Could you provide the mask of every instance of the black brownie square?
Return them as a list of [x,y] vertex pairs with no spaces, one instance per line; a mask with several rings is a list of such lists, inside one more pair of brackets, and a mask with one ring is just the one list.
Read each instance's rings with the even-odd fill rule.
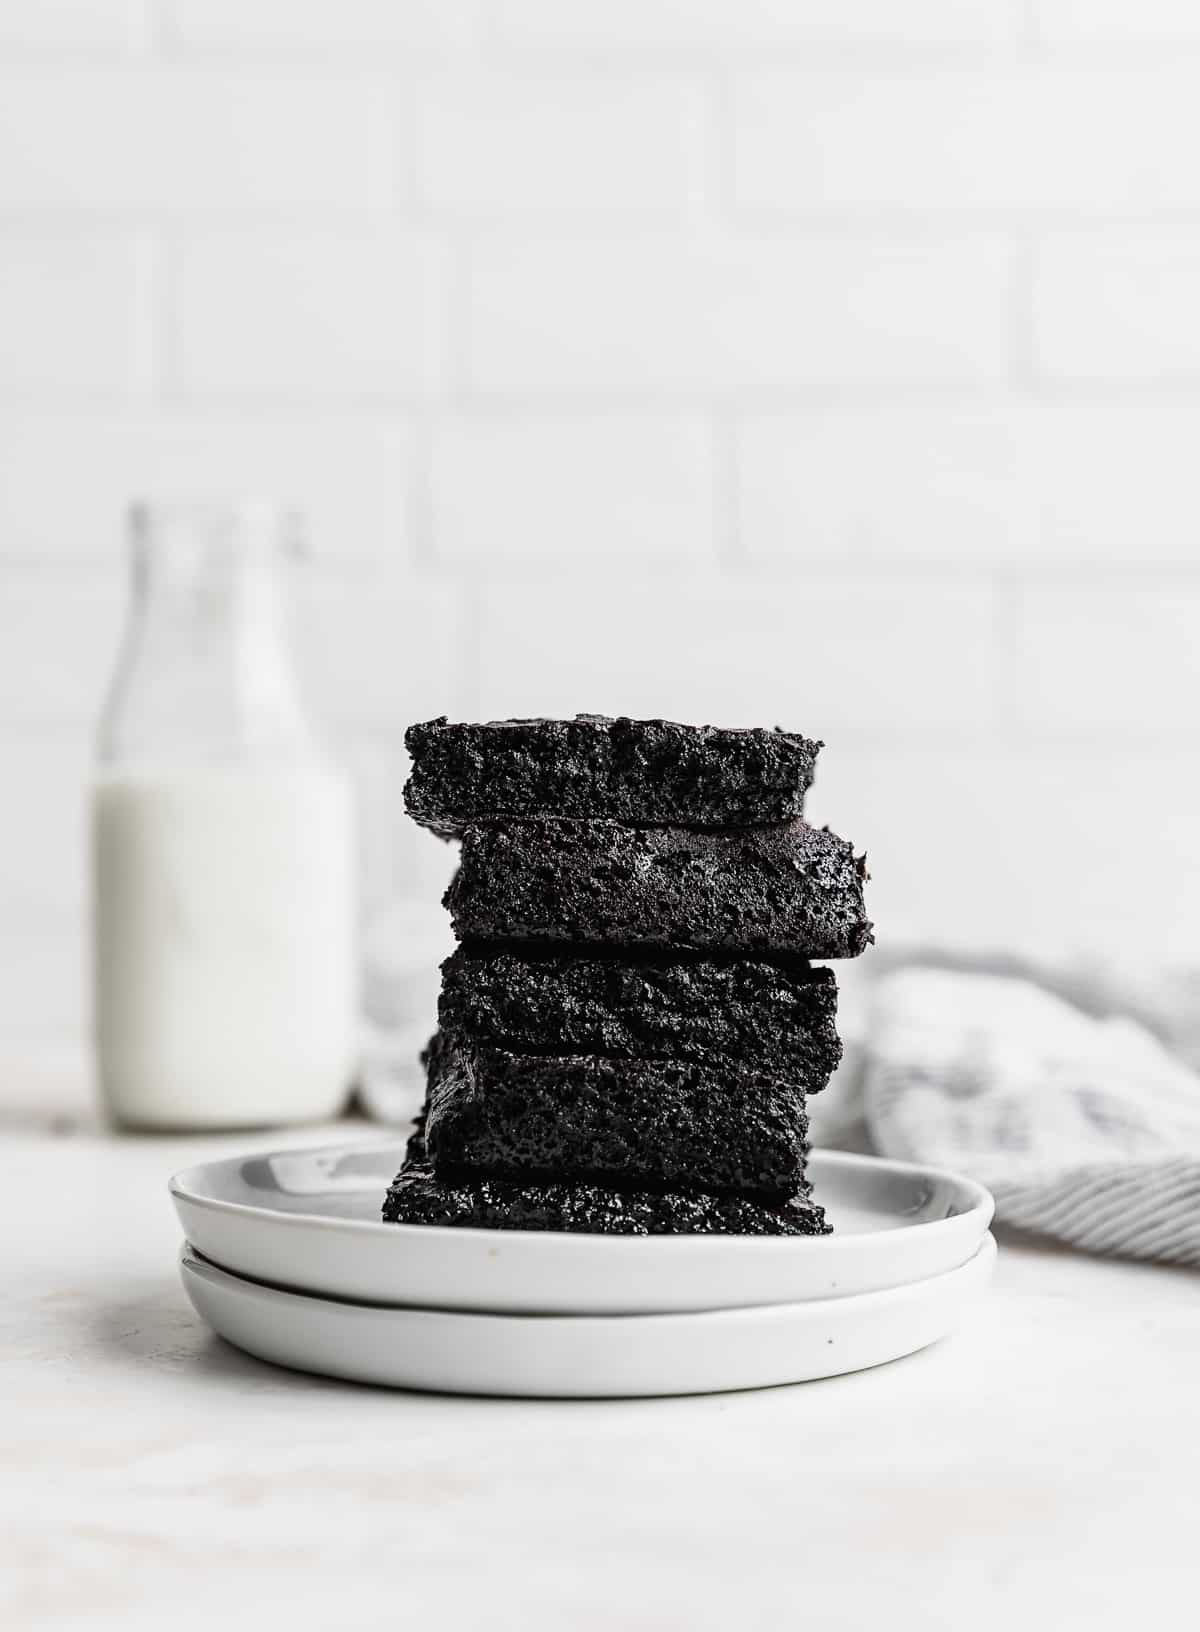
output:
[[778,1204],[801,1192],[804,1183],[807,1125],[804,1089],[796,1083],[739,1069],[729,1062],[708,1066],[686,1061],[609,1059],[592,1056],[515,1055],[500,1050],[457,1047],[442,1052],[431,1074],[424,1132],[427,1153],[438,1175],[494,1176],[520,1181],[580,1179],[627,1188],[678,1189],[741,1194]]
[[526,1183],[490,1178],[468,1180],[438,1176],[426,1160],[408,1160],[387,1191],[381,1215],[385,1222],[412,1225],[619,1235],[709,1234],[760,1236],[817,1236],[830,1233],[821,1207],[804,1192],[781,1206],[771,1207],[740,1196],[616,1189],[590,1183],[557,1181]]
[[447,837],[471,825],[546,817],[612,820],[630,824],[729,827],[784,822],[801,815],[820,744],[793,733],[764,729],[727,729],[662,721],[582,715],[570,720],[541,719],[455,724],[443,718],[410,726],[405,738],[413,769],[404,793],[407,810],[416,821]]
[[859,955],[873,939],[863,903],[864,862],[843,838],[800,822],[775,827],[717,832],[625,827],[611,822],[532,821],[508,827],[471,827],[464,832],[459,868],[444,898],[460,940],[574,943],[632,948],[656,947],[805,958],[839,958]]
[[833,971],[807,964],[646,952],[636,958],[607,952],[478,947],[457,949],[442,965],[443,983],[439,1006],[440,1029],[466,1043],[499,1047],[516,1053],[593,1054],[629,1058],[673,1058],[703,1063],[731,1061],[795,1079],[810,1095],[823,1088],[842,1057],[835,1025],[837,994]]

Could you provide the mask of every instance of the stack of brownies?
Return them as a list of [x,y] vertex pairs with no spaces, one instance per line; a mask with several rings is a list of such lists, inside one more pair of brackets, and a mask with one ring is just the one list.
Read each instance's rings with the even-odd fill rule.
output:
[[790,733],[581,716],[574,719],[414,725],[405,738],[414,765],[405,800],[414,820],[461,843],[460,865],[445,898],[459,945],[444,965],[438,1030],[429,1047],[427,1100],[401,1171],[389,1189],[382,1216],[391,1222],[613,1233],[821,1234],[829,1228],[806,1180],[807,1096],[824,1088],[839,1060],[834,974],[808,961],[855,956],[872,940],[863,902],[864,865],[844,840],[800,820],[819,744]]

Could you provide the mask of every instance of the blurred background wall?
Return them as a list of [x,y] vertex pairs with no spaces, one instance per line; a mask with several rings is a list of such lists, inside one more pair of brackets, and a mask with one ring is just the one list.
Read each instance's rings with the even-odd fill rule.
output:
[[402,726],[416,717],[597,710],[794,727],[828,740],[812,810],[870,851],[880,933],[1150,959],[1195,957],[1200,886],[1194,838],[1200,778],[1200,7],[1187,0],[122,0],[2,0],[0,31],[0,1037],[78,1036],[86,1025],[84,798],[93,730],[124,610],[121,510],[132,494],[280,493],[309,512],[313,552],[300,623],[308,687],[363,786],[371,910],[394,894],[435,893],[448,858],[401,818]]

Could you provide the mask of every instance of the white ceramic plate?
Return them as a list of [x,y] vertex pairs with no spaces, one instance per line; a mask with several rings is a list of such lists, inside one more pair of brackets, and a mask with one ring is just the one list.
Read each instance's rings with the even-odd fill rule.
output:
[[957,1327],[969,1299],[990,1277],[995,1255],[995,1240],[987,1233],[971,1259],[956,1269],[909,1286],[850,1297],[687,1314],[583,1317],[452,1313],[438,1310],[381,1308],[279,1290],[229,1273],[200,1258],[186,1242],[180,1257],[184,1285],[195,1309],[219,1335],[258,1358],[295,1369],[372,1384],[442,1392],[543,1397],[622,1397],[715,1392],[802,1382],[872,1367],[920,1350]]
[[383,1194],[403,1158],[403,1144],[389,1141],[361,1147],[291,1151],[209,1163],[177,1174],[169,1187],[186,1236],[205,1258],[240,1275],[300,1291],[378,1305],[541,1314],[644,1314],[721,1309],[851,1295],[914,1283],[962,1265],[975,1253],[992,1217],[992,1197],[976,1183],[943,1171],[843,1153],[815,1153],[809,1175],[836,1233],[824,1238],[759,1238],[732,1236],[628,1237],[390,1225],[378,1221]]

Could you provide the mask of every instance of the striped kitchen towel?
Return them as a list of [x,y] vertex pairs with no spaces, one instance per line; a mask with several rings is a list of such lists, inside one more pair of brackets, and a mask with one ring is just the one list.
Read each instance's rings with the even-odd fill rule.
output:
[[1089,1250],[1200,1266],[1200,1076],[1141,1020],[1126,1015],[1091,1012],[1040,983],[995,973],[915,965],[884,973],[877,983],[862,1059],[862,1112],[871,1145],[881,1154],[960,1169],[987,1185],[996,1198],[997,1218]]

